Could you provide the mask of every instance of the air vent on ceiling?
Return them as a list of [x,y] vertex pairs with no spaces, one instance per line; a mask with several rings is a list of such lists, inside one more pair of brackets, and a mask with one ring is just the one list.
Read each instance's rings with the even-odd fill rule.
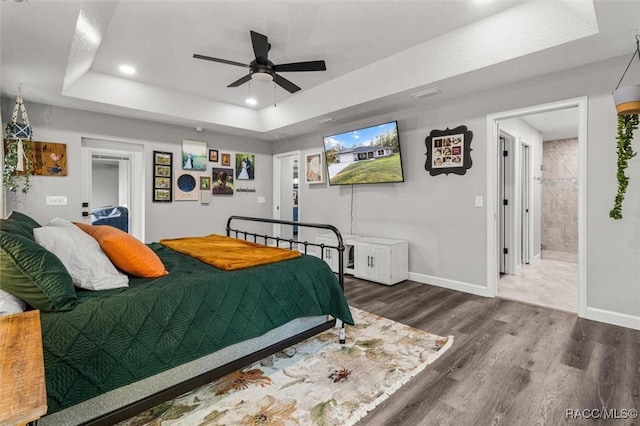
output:
[[411,96],[417,99],[420,99],[426,97],[435,95],[441,93],[440,89],[436,87],[429,89],[411,94]]

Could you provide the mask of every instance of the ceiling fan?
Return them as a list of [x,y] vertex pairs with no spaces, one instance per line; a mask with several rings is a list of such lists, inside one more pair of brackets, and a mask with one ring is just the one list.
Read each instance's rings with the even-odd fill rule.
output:
[[266,36],[250,30],[251,38],[255,59],[248,64],[196,54],[192,54],[194,58],[212,61],[226,64],[249,68],[249,73],[241,78],[230,84],[226,87],[237,87],[253,79],[257,81],[266,82],[273,81],[284,89],[293,94],[302,89],[285,78],[276,73],[279,72],[295,72],[318,71],[326,71],[326,66],[324,60],[310,61],[282,64],[276,65],[268,59],[268,53],[271,47]]

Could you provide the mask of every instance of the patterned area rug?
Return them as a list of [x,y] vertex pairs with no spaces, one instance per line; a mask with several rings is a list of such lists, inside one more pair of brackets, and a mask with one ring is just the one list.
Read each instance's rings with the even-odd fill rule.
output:
[[145,412],[120,424],[125,426],[161,425],[352,425],[435,360],[453,344],[453,337],[440,337],[352,307],[352,312],[357,326],[346,328],[347,345],[338,344],[338,331],[334,328],[204,386]]

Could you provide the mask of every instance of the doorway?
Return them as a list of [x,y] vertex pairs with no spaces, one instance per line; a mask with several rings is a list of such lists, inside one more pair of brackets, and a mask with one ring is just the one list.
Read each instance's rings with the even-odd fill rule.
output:
[[129,233],[144,243],[144,227],[143,223],[144,213],[144,170],[142,156],[142,145],[89,139],[82,139],[83,205],[83,214],[87,223],[102,224],[108,224]]
[[[274,195],[273,214],[274,219],[298,222],[300,217],[299,177],[300,161],[300,151],[287,152],[289,153],[278,154],[274,156],[274,187],[273,191]],[[282,238],[290,240],[297,240],[298,236],[298,226],[286,226],[273,224],[273,235]]]
[[[586,98],[571,100],[488,115],[488,139],[496,142],[488,145],[488,183],[487,206],[488,244],[488,292],[490,296],[496,296],[553,308],[583,315],[586,310],[586,267],[585,263],[586,231]],[[573,212],[575,219],[570,219],[569,214],[557,212],[557,202],[543,202],[545,184],[564,185],[548,167],[552,167],[548,160],[544,163],[545,140],[559,139],[551,136],[559,123],[566,123],[568,114],[575,120],[565,125],[572,128],[575,144],[574,165],[570,165],[566,154],[557,154],[561,162],[575,173],[575,177],[565,180],[572,185],[571,194],[563,187],[561,197],[573,198],[575,204]],[[557,234],[557,229],[572,227],[576,230],[575,237],[568,238],[574,246],[576,254],[573,264],[561,259],[550,259],[544,249],[544,237]],[[533,133],[526,133],[526,128],[538,131],[539,142]],[[505,145],[513,151],[504,156],[503,149]],[[553,187],[549,193],[556,193],[560,190]],[[548,210],[552,204],[556,207],[554,211]],[[545,173],[553,178],[545,180]],[[544,125],[543,118],[550,124]],[[556,226],[550,230],[544,227]]]

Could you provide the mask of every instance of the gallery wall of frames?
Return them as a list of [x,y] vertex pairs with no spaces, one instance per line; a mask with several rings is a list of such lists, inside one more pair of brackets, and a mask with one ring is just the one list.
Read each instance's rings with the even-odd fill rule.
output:
[[180,164],[174,164],[173,152],[153,151],[153,202],[194,201],[199,201],[203,204],[208,204],[212,196],[231,196],[236,192],[255,192],[255,187],[235,188],[242,181],[250,182],[255,181],[256,155],[252,153],[236,152],[223,152],[218,149],[209,148],[206,142],[187,140],[183,140]]

